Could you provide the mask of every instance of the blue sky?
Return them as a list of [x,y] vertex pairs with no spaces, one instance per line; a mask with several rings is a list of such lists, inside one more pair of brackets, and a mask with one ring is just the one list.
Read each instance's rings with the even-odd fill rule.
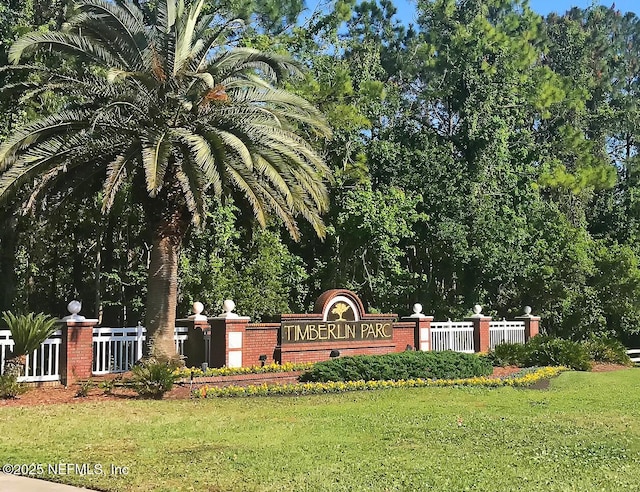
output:
[[[593,0],[530,0],[529,3],[532,9],[543,15],[553,12],[562,14],[574,6],[585,8],[591,6]],[[394,3],[398,9],[398,17],[404,23],[415,22],[415,18],[416,0],[394,0]],[[615,2],[615,9],[625,12],[631,11],[640,14],[640,0],[601,0],[596,3],[609,7]],[[313,2],[306,1],[309,4]]]

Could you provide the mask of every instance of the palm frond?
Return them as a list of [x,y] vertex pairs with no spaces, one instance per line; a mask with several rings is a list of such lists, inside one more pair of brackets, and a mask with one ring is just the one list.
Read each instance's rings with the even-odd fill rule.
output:
[[[131,2],[125,2],[115,3],[104,0],[81,1],[78,7],[81,13],[69,22],[69,25],[85,32],[89,31],[97,38],[112,48],[112,52],[117,56],[124,59],[127,66],[140,70],[142,61],[142,51],[146,44],[144,19],[141,10]],[[123,57],[124,53],[130,56]]]
[[214,17],[209,15],[209,20],[204,18],[199,26],[196,27],[197,32],[193,35],[198,37],[198,43],[194,43],[189,57],[190,61],[189,69],[194,72],[198,71],[205,70],[207,65],[207,58],[210,57],[211,51],[217,46],[223,45],[226,41],[230,32],[234,29],[245,24],[239,19],[235,19],[227,22],[217,27],[210,28],[210,24]]
[[216,162],[216,158],[208,141],[203,136],[182,128],[172,130],[174,134],[188,146],[188,154],[190,154],[194,163],[201,171],[208,181],[214,188],[216,195],[220,196],[222,188],[222,183]]
[[120,66],[120,60],[115,57],[100,43],[83,36],[69,33],[69,34],[57,32],[31,32],[18,39],[9,50],[9,62],[17,65],[23,55],[35,50],[40,46],[55,48],[62,52],[84,57],[107,67]]
[[159,30],[166,34],[170,33],[173,26],[175,25],[177,13],[177,8],[175,0],[160,0],[157,7],[158,9],[157,13],[158,25]]
[[35,121],[26,125],[9,137],[0,147],[0,172],[4,171],[11,165],[14,160],[16,152],[23,151],[39,140],[51,135],[58,135],[69,131],[88,127],[90,112],[80,110],[59,113]]
[[174,65],[174,75],[189,69],[190,56],[194,41],[194,35],[197,22],[204,4],[204,0],[193,0],[193,1],[187,14],[181,18],[180,30],[176,29],[177,36],[177,40],[175,48]]
[[201,177],[201,173],[196,172],[194,166],[186,165],[190,159],[187,158],[181,169],[177,171],[176,178],[180,184],[187,207],[192,216],[192,222],[197,226],[201,226],[206,215],[206,202],[204,198],[204,193],[206,187]]
[[266,227],[266,214],[263,202],[260,197],[256,192],[257,181],[254,175],[247,173],[242,169],[235,169],[228,161],[226,168],[226,173],[230,180],[247,199],[252,208],[255,218],[262,227]]
[[103,194],[102,213],[108,212],[111,208],[115,200],[117,193],[127,176],[127,165],[129,161],[127,156],[124,154],[119,154],[113,161],[108,164],[107,169],[106,178],[103,187]]
[[260,106],[267,105],[268,110],[270,111],[280,119],[291,120],[307,124],[315,129],[318,133],[327,138],[331,138],[331,129],[322,114],[310,103],[303,98],[284,90],[273,88],[269,90],[261,90],[257,88],[238,88],[232,87],[227,90],[237,103],[241,103]]
[[3,319],[8,326],[14,343],[12,351],[14,357],[31,354],[35,350],[56,330],[56,319],[43,313],[22,315],[17,316],[10,312],[3,312]]
[[278,218],[280,218],[283,224],[291,236],[295,241],[299,240],[300,235],[298,226],[291,208],[284,203],[282,197],[279,195],[271,188],[258,183],[257,187],[257,191],[265,202],[266,206],[275,213]]
[[218,130],[217,133],[222,141],[232,153],[236,154],[245,167],[251,172],[253,169],[253,162],[250,150],[247,147],[242,138],[240,138],[230,131]]
[[229,77],[237,76],[244,72],[253,72],[257,70],[261,75],[274,82],[282,81],[285,74],[297,74],[301,73],[300,65],[288,57],[271,53],[267,53],[251,48],[234,48],[223,53],[211,60],[206,70],[213,74],[218,80],[223,80]]
[[156,196],[159,190],[162,188],[171,150],[171,144],[165,132],[157,134],[152,132],[143,139],[141,153],[142,161],[147,188],[147,191],[151,197]]

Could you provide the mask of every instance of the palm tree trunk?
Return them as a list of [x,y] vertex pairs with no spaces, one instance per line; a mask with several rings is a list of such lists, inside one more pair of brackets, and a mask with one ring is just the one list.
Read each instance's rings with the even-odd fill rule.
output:
[[15,357],[11,354],[7,354],[8,357],[5,361],[4,369],[3,373],[6,375],[12,376],[17,378],[25,374],[26,366],[26,355],[23,355]]
[[16,296],[17,277],[16,273],[18,265],[17,253],[19,236],[19,221],[17,215],[8,213],[2,221],[2,231],[0,241],[0,276],[3,280],[0,284],[0,311],[10,310]]
[[177,301],[178,263],[180,246],[173,237],[159,237],[157,235],[153,238],[150,261],[146,307],[146,322],[148,354],[153,357],[161,359],[172,359],[176,357],[174,337]]
[[176,360],[177,356],[175,348],[174,335],[177,303],[178,267],[181,247],[190,223],[190,214],[185,204],[180,190],[169,185],[166,190],[161,191],[157,197],[147,199],[145,208],[151,229],[152,243],[148,276],[145,325],[147,330],[146,355],[162,360]]

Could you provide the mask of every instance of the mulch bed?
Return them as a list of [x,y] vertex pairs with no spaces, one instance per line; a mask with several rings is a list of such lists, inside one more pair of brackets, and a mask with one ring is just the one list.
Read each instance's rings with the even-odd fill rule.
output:
[[[68,387],[47,385],[32,387],[15,399],[0,399],[0,407],[21,406],[31,406],[57,404],[79,404],[92,402],[119,401],[139,398],[133,390],[117,387],[113,390],[113,394],[105,394],[103,390],[97,387],[91,389],[86,397],[76,397],[79,386],[73,385]],[[188,379],[176,386],[163,397],[167,400],[184,399],[190,398],[191,388],[206,385],[212,386],[260,384],[267,382],[273,382],[290,383],[295,381],[299,373],[267,373],[265,374],[249,374],[245,375],[203,378],[195,378],[192,384]],[[493,377],[505,377],[517,372],[521,369],[512,365],[508,367],[495,367]],[[626,366],[607,364],[594,365],[593,372],[603,372],[626,369]],[[91,379],[97,384],[104,379],[114,376],[101,378],[97,377]]]

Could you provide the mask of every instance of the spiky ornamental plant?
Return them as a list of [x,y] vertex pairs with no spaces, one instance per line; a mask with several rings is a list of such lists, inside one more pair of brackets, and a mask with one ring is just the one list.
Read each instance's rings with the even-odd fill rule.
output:
[[208,197],[235,193],[245,198],[257,221],[264,226],[269,214],[279,217],[295,239],[299,234],[296,217],[303,216],[321,237],[325,234],[321,214],[328,208],[328,195],[325,183],[331,172],[306,139],[300,136],[301,129],[320,138],[329,138],[330,130],[321,114],[306,101],[276,86],[285,75],[299,72],[299,66],[288,58],[250,49],[226,47],[231,25],[216,25],[214,15],[202,15],[204,0],[161,0],[153,12],[128,0],[81,0],[63,32],[33,32],[19,39],[10,49],[9,61],[16,65],[29,53],[40,48],[70,54],[83,62],[75,64],[75,73],[58,73],[42,67],[43,82],[26,95],[34,96],[48,90],[65,95],[70,102],[59,112],[30,123],[9,137],[0,148],[0,201],[16,193],[25,183],[36,181],[30,200],[59,181],[91,179],[99,172],[104,176],[103,209],[106,213],[123,183],[128,179],[138,189],[152,239],[146,308],[146,317],[150,354],[157,358],[172,358],[175,354],[173,335],[176,307],[179,251],[190,225],[202,225]]
[[5,373],[11,373],[17,376],[23,373],[26,362],[26,356],[38,348],[56,329],[56,319],[41,313],[36,314],[30,313],[26,315],[15,315],[11,312],[2,312],[2,318],[7,325],[11,333],[14,344],[11,350],[11,356],[6,359],[5,364]]

